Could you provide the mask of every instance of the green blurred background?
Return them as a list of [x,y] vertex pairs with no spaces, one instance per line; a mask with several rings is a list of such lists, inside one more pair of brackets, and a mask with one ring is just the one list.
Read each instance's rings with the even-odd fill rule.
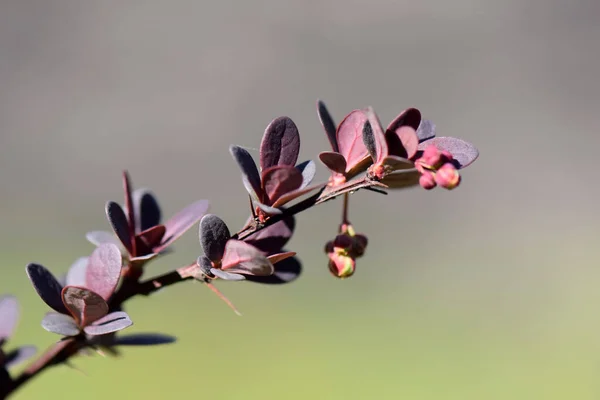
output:
[[[73,361],[87,376],[63,366],[47,371],[17,394],[15,399],[195,398],[228,399],[599,399],[600,393],[600,275],[597,242],[599,184],[596,163],[600,134],[600,56],[598,52],[600,3],[595,0],[537,0],[313,1],[85,1],[5,0],[0,3],[0,116],[1,258],[0,292],[19,295],[23,317],[12,345],[34,343],[43,349],[57,339],[38,325],[46,309],[29,284],[23,266],[34,260],[61,274],[78,257],[92,252],[83,235],[89,230],[109,228],[102,211],[106,200],[122,200],[120,172],[128,168],[137,187],[152,187],[168,216],[193,200],[210,198],[212,209],[235,229],[246,220],[247,202],[238,172],[226,149],[233,143],[257,149],[265,126],[276,116],[288,115],[298,124],[302,137],[301,159],[313,158],[329,146],[314,112],[317,97],[326,101],[337,122],[352,109],[372,105],[385,123],[411,105],[436,122],[439,135],[458,136],[477,144],[482,156],[464,173],[462,186],[453,192],[410,190],[383,196],[361,191],[351,199],[351,221],[371,242],[353,278],[342,281],[330,277],[322,247],[336,233],[341,203],[331,202],[303,214],[290,247],[299,253],[306,270],[293,285],[271,287],[245,283],[218,285],[245,315],[237,317],[203,285],[186,283],[128,304],[135,324],[129,332],[158,331],[179,336],[178,344],[125,351],[123,359],[79,358]],[[153,275],[192,261],[200,253],[195,228],[175,244],[177,252],[148,266]],[[320,165],[319,179],[328,177]]]

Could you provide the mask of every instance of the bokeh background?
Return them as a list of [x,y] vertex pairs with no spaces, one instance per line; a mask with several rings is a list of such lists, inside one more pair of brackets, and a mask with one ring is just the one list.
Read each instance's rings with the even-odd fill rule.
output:
[[[464,171],[462,187],[452,192],[413,189],[384,196],[359,191],[351,200],[351,221],[370,238],[368,251],[351,280],[337,281],[328,273],[322,247],[337,232],[341,202],[332,202],[302,214],[291,248],[299,253],[305,267],[303,277],[288,286],[270,287],[247,283],[219,285],[245,315],[238,318],[203,285],[188,283],[130,302],[128,309],[135,323],[129,332],[156,331],[177,335],[179,343],[161,347],[125,350],[124,359],[78,358],[74,362],[87,376],[63,366],[48,371],[18,392],[14,399],[197,398],[224,399],[599,399],[600,391],[600,279],[598,240],[598,156],[600,117],[600,4],[595,0],[537,0],[313,1],[61,1],[5,0],[0,3],[0,241],[1,259],[0,292],[19,295],[23,316],[12,345],[34,343],[42,349],[58,339],[38,326],[46,309],[29,284],[23,266],[34,260],[61,274],[76,259],[94,249],[84,238],[85,231],[109,227],[102,211],[106,200],[122,200],[120,172],[128,168],[137,187],[152,187],[168,216],[195,199],[210,198],[213,211],[236,229],[249,213],[239,171],[227,153],[230,143],[257,149],[265,126],[276,116],[288,115],[298,124],[302,137],[301,159],[313,158],[329,146],[314,109],[317,97],[325,100],[337,122],[352,109],[372,105],[385,123],[411,105],[437,124],[439,134],[466,138],[480,148],[480,160]],[[177,252],[148,266],[153,275],[188,263],[199,254],[196,227],[176,243]],[[328,177],[322,166],[318,178]]]

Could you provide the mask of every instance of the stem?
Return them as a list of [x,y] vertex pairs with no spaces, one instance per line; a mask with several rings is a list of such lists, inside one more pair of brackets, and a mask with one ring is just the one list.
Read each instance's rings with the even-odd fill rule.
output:
[[348,193],[344,193],[343,205],[342,218],[342,224],[346,225],[349,224],[348,215],[348,211],[349,197]]
[[[249,236],[278,222],[338,196],[344,193],[344,220],[347,220],[348,197],[350,193],[360,189],[377,186],[386,188],[386,186],[378,182],[365,178],[361,180],[350,182],[330,191],[326,191],[326,186],[310,197],[286,209],[280,214],[272,216],[263,223],[251,223],[232,236],[233,239],[243,240]],[[30,364],[16,379],[7,381],[6,386],[0,390],[0,399],[4,399],[30,380],[49,367],[63,363],[87,345],[86,341],[73,337],[61,341],[51,346],[39,357]],[[193,279],[197,266],[195,262],[191,264],[141,282],[135,279],[124,279],[122,284],[109,301],[110,310],[118,309],[128,300],[138,295],[148,296],[157,291],[180,282]]]

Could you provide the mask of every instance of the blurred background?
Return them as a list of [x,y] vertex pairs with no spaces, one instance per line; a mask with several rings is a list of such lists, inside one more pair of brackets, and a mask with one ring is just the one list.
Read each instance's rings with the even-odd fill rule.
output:
[[[316,115],[316,98],[323,98],[338,123],[351,109],[373,105],[385,125],[404,108],[415,106],[436,123],[440,135],[462,137],[478,146],[481,157],[463,173],[463,183],[456,191],[410,189],[384,196],[362,191],[351,197],[351,221],[371,240],[353,278],[341,281],[330,276],[322,246],[336,234],[342,202],[331,202],[302,214],[290,248],[300,253],[305,273],[291,285],[272,287],[248,283],[218,285],[245,315],[238,317],[201,284],[186,283],[129,303],[128,310],[135,324],[128,332],[157,331],[178,336],[177,344],[125,350],[123,359],[78,358],[73,361],[87,376],[63,366],[49,370],[18,392],[14,399],[189,398],[232,399],[598,399],[600,395],[600,284],[597,201],[600,193],[596,168],[600,120],[600,3],[594,0],[546,1],[439,0],[354,2],[337,0],[303,1],[61,1],[5,0],[0,3],[0,240],[1,259],[0,292],[19,295],[23,316],[11,346],[32,343],[43,349],[58,339],[38,325],[47,309],[30,285],[23,269],[28,262],[38,261],[60,275],[77,258],[94,250],[84,237],[85,231],[108,228],[103,209],[106,200],[122,201],[121,170],[129,169],[136,187],[152,187],[168,216],[197,199],[211,199],[211,209],[236,230],[247,218],[247,197],[227,146],[237,144],[256,150],[267,123],[284,114],[296,121],[302,137],[302,161],[330,148]],[[200,253],[196,226],[175,244],[176,252],[149,265],[146,273],[154,275],[191,262]],[[326,169],[319,164],[318,178],[327,178]]]

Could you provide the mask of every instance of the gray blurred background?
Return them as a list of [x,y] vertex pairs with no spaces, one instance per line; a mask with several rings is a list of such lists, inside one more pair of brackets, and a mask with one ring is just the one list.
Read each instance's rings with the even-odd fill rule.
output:
[[[233,1],[61,1],[4,0],[0,2],[0,229],[2,264],[0,291],[19,295],[24,315],[12,345],[33,342],[43,348],[58,338],[38,327],[45,308],[25,278],[24,264],[37,260],[60,274],[78,257],[92,251],[83,234],[89,230],[109,228],[102,211],[106,200],[122,201],[120,171],[128,168],[137,187],[152,187],[168,216],[196,199],[211,199],[211,210],[237,229],[249,213],[239,171],[227,153],[230,143],[257,149],[266,124],[284,114],[296,121],[302,137],[301,159],[313,159],[329,145],[316,116],[316,98],[324,99],[337,122],[352,109],[373,105],[385,125],[404,108],[415,106],[436,123],[440,135],[462,137],[478,146],[481,157],[463,173],[463,182],[455,192],[412,189],[383,196],[361,191],[352,197],[350,217],[356,228],[370,237],[369,247],[353,278],[339,282],[328,274],[322,245],[336,234],[341,204],[335,201],[304,213],[290,247],[299,253],[305,268],[303,278],[285,287],[225,283],[219,286],[245,314],[239,319],[202,285],[184,284],[150,298],[134,300],[128,309],[135,323],[131,331],[155,330],[180,336],[177,345],[126,351],[124,359],[76,359],[87,378],[64,366],[48,371],[17,394],[16,398],[113,398],[312,399],[597,399],[600,394],[600,276],[597,245],[598,154],[600,117],[600,3],[592,0],[472,1]],[[149,266],[152,275],[192,261],[199,253],[196,227],[175,244],[178,252]],[[327,179],[325,169],[319,165],[319,179]]]

